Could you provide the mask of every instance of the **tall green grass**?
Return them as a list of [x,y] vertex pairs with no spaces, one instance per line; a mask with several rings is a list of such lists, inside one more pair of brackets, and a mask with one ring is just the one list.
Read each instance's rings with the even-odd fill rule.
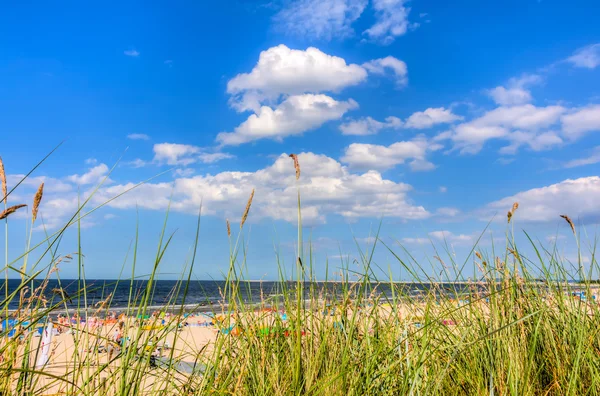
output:
[[[202,218],[197,217],[195,241],[171,300],[162,308],[175,313],[172,325],[151,332],[127,322],[124,336],[129,338],[128,346],[108,359],[97,351],[99,346],[111,343],[105,336],[80,329],[72,333],[76,347],[63,365],[55,363],[36,369],[39,341],[31,332],[36,322],[43,323],[58,309],[74,314],[68,301],[77,301],[76,312],[88,321],[94,315],[107,314],[111,309],[111,296],[117,285],[104,286],[101,292],[104,302],[98,307],[88,305],[87,295],[91,292],[85,281],[85,252],[82,248],[81,220],[109,202],[88,207],[101,182],[60,231],[45,234],[41,241],[9,261],[7,241],[4,271],[20,278],[20,285],[13,291],[4,286],[0,311],[21,323],[14,337],[7,337],[7,330],[0,333],[0,394],[39,395],[49,394],[126,395],[232,394],[237,395],[573,395],[600,393],[600,317],[598,304],[589,298],[595,291],[591,275],[598,265],[592,245],[590,271],[585,275],[578,253],[578,284],[569,283],[573,274],[555,246],[548,248],[528,237],[527,255],[516,245],[513,225],[519,214],[511,210],[512,223],[507,226],[505,244],[482,251],[476,245],[465,262],[456,262],[446,245],[434,259],[440,261],[444,271],[438,276],[432,276],[432,264],[418,262],[401,243],[384,243],[377,232],[374,243],[364,250],[357,244],[360,269],[350,268],[350,261],[316,263],[310,243],[303,247],[301,193],[298,187],[298,235],[295,282],[288,282],[280,254],[273,259],[281,280],[276,297],[265,298],[257,305],[244,301],[247,244],[243,222],[251,212],[251,197],[236,235],[227,224],[230,240],[229,265],[220,313],[226,319],[217,326],[237,329],[227,334],[219,332],[214,343],[199,349],[187,345],[179,325],[184,322],[185,304],[195,264]],[[143,291],[136,294],[134,284],[139,247],[138,230],[120,274],[132,274],[117,281],[129,284],[130,295],[127,316],[147,315],[155,291],[156,277],[174,235],[167,235],[168,210],[152,267]],[[416,283],[421,283],[425,292],[417,296],[392,278],[376,278],[375,249],[387,251]],[[47,291],[48,279],[58,276],[57,268],[71,260],[78,266],[78,292],[69,296],[60,290]],[[315,281],[314,268],[341,266],[341,282],[322,284]],[[169,340],[171,347],[163,357],[172,363],[155,367],[151,355],[143,351]],[[61,255],[64,232],[69,228],[77,228],[77,245],[71,255]],[[192,374],[178,370],[177,360],[195,363],[198,370]],[[465,270],[472,263],[474,278],[464,287],[451,282],[465,279]],[[573,288],[585,290],[589,300],[576,299],[569,295]],[[272,307],[285,310],[288,319],[258,308]],[[573,245],[581,249],[580,239],[573,225]],[[25,264],[34,250],[39,259],[26,268]],[[19,308],[9,312],[8,305],[19,300]],[[159,318],[150,318],[145,326],[158,325]],[[33,279],[42,280],[40,287],[34,288]],[[177,295],[183,295],[183,301],[176,303]],[[8,217],[5,237],[8,241]],[[387,293],[378,293],[385,286]]]

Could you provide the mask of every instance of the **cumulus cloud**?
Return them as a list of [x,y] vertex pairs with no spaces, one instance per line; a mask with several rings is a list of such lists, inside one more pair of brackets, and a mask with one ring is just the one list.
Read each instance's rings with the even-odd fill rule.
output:
[[[258,62],[249,73],[240,73],[227,83],[227,92],[231,95],[230,105],[238,111],[252,111],[254,114],[232,132],[221,132],[216,139],[222,145],[236,145],[264,138],[279,140],[287,136],[300,134],[320,126],[327,121],[339,119],[348,111],[358,107],[357,103],[351,99],[339,101],[323,93],[328,92],[338,93],[347,87],[356,85],[366,80],[368,74],[390,74],[399,85],[406,84],[406,63],[392,57],[377,59],[362,65],[348,63],[342,58],[326,54],[313,46],[305,50],[291,49],[284,45],[280,45],[261,52]],[[342,131],[352,134],[371,134],[385,127],[396,127],[401,120],[394,118],[388,118],[385,125],[372,119],[344,125]]]
[[593,69],[600,65],[600,43],[597,43],[578,49],[571,57],[567,58],[567,62],[569,62],[576,67],[584,68]]
[[227,83],[227,91],[232,97],[231,104],[240,111],[252,110],[256,112],[260,111],[260,104],[268,100],[275,100],[282,95],[297,95],[307,93],[338,92],[344,88],[358,84],[367,79],[367,71],[362,67],[355,64],[349,64],[342,58],[326,54],[313,46],[305,50],[297,50],[291,49],[284,45],[280,45],[261,52],[257,63],[250,73],[240,73]]
[[33,189],[37,189],[41,183],[45,183],[44,189],[44,193],[66,193],[74,191],[73,185],[69,183],[69,179],[66,181],[57,178],[46,176],[30,176],[26,178],[24,174],[9,174],[7,177],[7,184],[10,186],[14,186],[21,182],[21,187]]
[[380,42],[385,45],[392,43],[398,37],[406,34],[410,26],[408,19],[410,9],[405,6],[405,0],[372,0],[372,8],[375,10],[376,23],[363,33],[371,40]]
[[556,124],[566,109],[560,106],[537,107],[529,104],[518,106],[502,106],[487,112],[479,118],[458,125],[451,130],[438,135],[435,140],[439,141],[450,139],[454,142],[456,148],[462,153],[474,154],[481,150],[486,141],[493,139],[502,139],[510,141],[513,146],[504,150],[510,152],[525,144],[534,150],[542,150],[563,142],[555,133],[543,130]]
[[[153,146],[154,155],[153,162],[157,164],[161,164],[187,166],[198,162],[210,164],[225,159],[234,158],[231,154],[219,152],[208,152],[203,148],[197,146],[173,143],[160,143]],[[134,167],[140,167],[148,164],[144,161],[140,160],[136,160],[131,163]]]
[[149,140],[150,138],[148,135],[140,133],[135,133],[127,135],[127,138],[131,140]]
[[342,124],[339,128],[343,135],[348,135],[363,136],[376,134],[383,129],[399,129],[402,125],[402,121],[396,117],[390,116],[385,119],[385,122],[381,122],[376,120],[371,117],[364,117],[357,120],[350,120],[349,122]]
[[519,78],[511,78],[508,82],[507,87],[501,86],[495,87],[487,92],[498,105],[506,106],[519,105],[529,103],[532,99],[532,95],[527,87],[543,82],[541,76],[533,74],[527,74]]
[[461,234],[455,234],[449,231],[444,230],[440,231],[434,231],[427,234],[432,238],[439,241],[454,245],[459,244],[465,244],[469,245],[473,243],[473,236],[469,235]]
[[600,131],[600,105],[591,105],[577,109],[568,114],[563,115],[561,119],[563,132],[569,139],[576,139],[587,133],[592,132]]
[[561,145],[563,142],[562,138],[555,132],[550,131],[537,134],[534,132],[515,131],[508,134],[505,138],[511,143],[507,146],[503,147],[499,150],[499,154],[508,155],[515,155],[520,147],[524,145],[528,145],[532,151],[541,151],[550,149],[555,146]]
[[438,124],[451,123],[462,119],[464,117],[453,114],[451,110],[441,107],[439,108],[429,108],[422,112],[415,112],[406,120],[405,127],[408,128],[423,129],[431,127]]
[[407,67],[406,63],[392,56],[388,56],[384,58],[375,59],[365,63],[362,66],[372,74],[381,75],[389,74],[395,80],[398,87],[403,87],[408,83],[407,72]]
[[263,105],[258,112],[252,115],[232,132],[223,132],[218,134],[217,141],[222,145],[237,145],[264,138],[272,139],[280,141],[285,137],[302,134],[306,131],[317,128],[328,121],[339,119],[348,111],[358,108],[358,104],[351,99],[347,101],[337,101],[326,95],[307,94],[291,96],[274,109]]
[[167,143],[160,143],[153,146],[154,156],[154,161],[158,163],[165,163],[168,165],[189,165],[197,161],[196,155],[200,153],[200,147],[185,144]]
[[351,26],[354,21],[361,16],[369,0],[298,0],[288,2],[285,7],[274,16],[275,28],[278,30],[288,34],[292,34],[304,37],[329,40],[335,37],[342,38],[353,35],[354,31]]
[[[138,206],[142,208],[164,210],[171,200],[171,208],[177,211],[194,213],[203,201],[203,213],[232,218],[238,217],[242,213],[250,191],[255,187],[256,191],[250,218],[269,218],[294,222],[297,215],[297,191],[293,163],[285,153],[270,166],[255,172],[222,172],[215,175],[201,175],[177,178],[171,183],[147,183],[110,203],[111,207],[126,209]],[[349,219],[384,216],[405,219],[424,219],[431,215],[426,209],[412,203],[408,196],[412,186],[384,179],[379,172],[371,171],[360,174],[354,174],[332,158],[311,153],[303,153],[298,156],[302,167],[302,176],[299,181],[303,196],[302,214],[305,224],[324,223],[328,215],[338,215]],[[133,186],[133,183],[104,187],[95,199],[99,202],[107,199]]]
[[211,164],[225,159],[229,159],[234,158],[234,156],[230,154],[226,153],[216,152],[214,153],[202,153],[198,155],[198,159],[202,162],[207,164]]
[[510,88],[506,88],[502,86],[497,86],[499,87],[494,88],[489,91],[489,94],[497,104],[504,105],[516,105],[520,104],[529,103],[532,99],[531,93],[527,90],[523,88],[516,87]]
[[600,207],[596,204],[600,198],[600,176],[590,176],[577,179],[568,179],[558,183],[543,187],[527,190],[491,203],[487,205],[480,212],[482,219],[489,220],[496,212],[503,215],[497,217],[505,220],[504,213],[511,208],[514,202],[519,202],[519,209],[516,215],[516,221],[547,222],[554,222],[562,220],[558,216],[566,213],[574,220],[578,219],[582,221],[593,221],[598,220],[600,213]]
[[[44,183],[44,196],[41,202],[38,217],[36,231],[47,229],[51,230],[63,225],[66,220],[75,214],[79,203],[84,202],[90,192],[85,192],[86,188],[92,189],[106,177],[109,169],[105,164],[100,164],[89,169],[86,173],[79,175],[73,175],[62,178],[57,178],[46,176],[30,176],[23,180],[25,174],[7,174],[8,185],[15,185],[23,179],[15,194],[27,197],[22,200],[31,198],[41,183]],[[14,219],[26,217],[25,212],[17,213]],[[82,226],[88,227],[94,224],[90,221],[82,222]],[[21,196],[11,195],[13,199],[21,200]],[[104,182],[105,186],[113,182],[109,179]]]
[[424,171],[436,168],[431,162],[427,161],[426,156],[428,152],[438,150],[441,146],[427,141],[426,137],[418,136],[412,140],[397,142],[387,146],[371,144],[354,143],[347,147],[341,161],[357,169],[374,169],[385,170],[410,161],[409,165],[413,171]]
[[81,175],[72,175],[67,177],[67,180],[76,184],[81,185],[95,184],[101,181],[106,175],[109,169],[107,165],[103,164],[100,164],[91,168],[85,173]]

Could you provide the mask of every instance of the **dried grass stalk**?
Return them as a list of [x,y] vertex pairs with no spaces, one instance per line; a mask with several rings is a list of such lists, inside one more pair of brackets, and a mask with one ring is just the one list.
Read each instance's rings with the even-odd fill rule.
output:
[[475,251],[475,254],[478,259],[482,260],[482,255],[477,251]]
[[228,237],[231,237],[231,232],[230,223],[228,219],[226,220],[227,232]]
[[34,223],[37,217],[39,208],[43,195],[44,183],[41,183],[34,197],[33,203],[32,214],[32,223]]
[[6,204],[7,188],[6,175],[4,166],[1,156],[0,159],[0,183],[2,187],[2,193],[0,202],[1,204],[4,200]]
[[17,211],[19,209],[23,207],[25,207],[28,205],[22,204],[18,205],[16,205],[8,208],[0,213],[0,220],[2,220],[6,218],[10,215]]
[[510,223],[511,220],[514,214],[518,208],[520,203],[516,202],[514,203],[513,204],[511,210],[508,211],[507,216],[508,223]]
[[291,154],[288,156],[292,158],[294,162],[294,166],[296,173],[296,180],[298,180],[300,176],[300,167],[297,155],[295,154]]
[[570,218],[569,216],[565,215],[560,215],[570,226],[572,230],[573,234],[577,234],[576,233],[575,227],[573,222]]
[[242,228],[248,216],[249,212],[252,202],[254,196],[255,190],[253,189],[250,196],[248,201],[244,212],[242,217],[240,225],[240,229]]
[[517,202],[515,202],[515,204],[514,202],[511,210],[514,215],[514,213],[519,207],[519,203]]

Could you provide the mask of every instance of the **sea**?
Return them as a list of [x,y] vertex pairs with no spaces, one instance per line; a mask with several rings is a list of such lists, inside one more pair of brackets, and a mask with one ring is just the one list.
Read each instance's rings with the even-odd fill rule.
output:
[[[90,280],[64,279],[50,279],[43,292],[48,307],[56,305],[52,312],[59,313],[77,309],[99,310],[103,301],[107,302],[102,312],[124,312],[129,307],[139,305],[148,286],[148,280],[121,280],[99,279]],[[227,300],[222,297],[226,287],[226,282],[214,280],[192,280],[188,283],[174,280],[153,280],[147,306],[149,310],[175,310],[183,308],[189,312],[210,312],[228,304]],[[315,282],[304,284],[304,299],[310,298],[311,294],[327,301],[334,299],[350,287],[356,289],[361,288],[365,295],[372,297],[377,295],[385,298],[393,295],[390,283],[353,284],[337,282]],[[241,281],[239,285],[239,297],[249,305],[264,302],[271,304],[281,300],[284,290],[296,290],[297,281]],[[394,292],[417,298],[427,293],[433,284],[402,282],[394,284]],[[461,294],[468,291],[469,283],[464,282],[436,283],[436,290],[447,290],[449,294]],[[18,289],[22,282],[18,279],[8,279],[8,295]],[[17,310],[19,303],[18,295],[7,304],[9,311]],[[28,286],[31,291],[41,286],[42,280],[34,280]],[[0,298],[4,300],[5,292],[3,279],[0,283]],[[4,304],[0,310],[6,309]]]

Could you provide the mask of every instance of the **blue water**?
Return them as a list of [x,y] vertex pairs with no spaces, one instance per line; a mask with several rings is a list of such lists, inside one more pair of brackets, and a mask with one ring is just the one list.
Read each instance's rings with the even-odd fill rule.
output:
[[[50,280],[43,295],[48,301],[48,305],[56,304],[62,300],[59,290],[61,286],[65,293],[68,309],[88,307],[93,309],[97,303],[104,300],[111,294],[110,310],[122,310],[129,305],[131,299],[134,305],[138,305],[147,287],[147,280],[120,280],[87,280],[85,285],[86,293],[78,293],[84,286],[83,281],[73,280]],[[181,282],[168,280],[154,281],[148,306],[156,308],[171,306],[177,307],[184,303],[189,310],[202,311],[208,311],[225,302],[221,296],[225,286],[225,282],[208,280],[192,281],[187,286],[187,294],[184,290],[187,284]],[[292,290],[296,285],[295,281],[286,283],[269,281],[251,281],[240,283],[240,296],[246,303],[255,303],[264,299],[269,300],[280,296],[285,287]],[[339,294],[343,286],[338,283],[332,282],[326,283],[320,282],[313,285],[315,295],[327,298]],[[429,284],[411,283],[395,284],[404,293],[415,296],[422,293],[429,288]],[[381,284],[376,287],[377,294],[391,295],[390,284]],[[8,281],[9,294],[21,284],[20,280],[13,279]],[[444,287],[454,290],[460,289],[464,290],[465,286],[448,283]],[[9,311],[18,308],[18,296],[9,303]],[[0,283],[0,297],[5,295],[3,279]],[[369,284],[367,294],[375,288],[376,284]],[[310,287],[305,287],[305,298],[309,297]],[[42,282],[37,280],[33,282],[33,288],[38,287]],[[58,310],[66,308],[63,303]]]

